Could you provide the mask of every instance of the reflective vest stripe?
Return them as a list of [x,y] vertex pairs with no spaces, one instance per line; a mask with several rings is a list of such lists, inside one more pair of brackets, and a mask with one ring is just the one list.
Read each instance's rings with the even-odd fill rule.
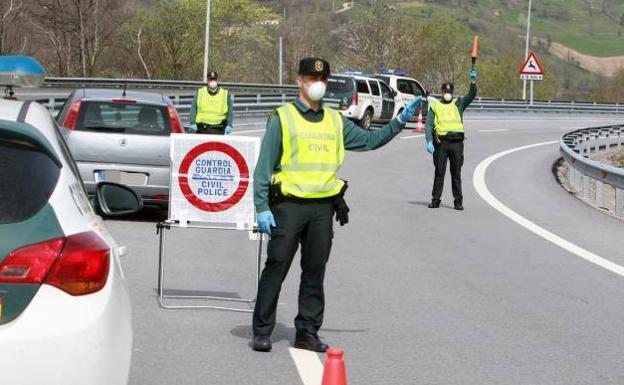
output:
[[208,91],[207,87],[203,87],[198,91],[197,104],[197,111],[195,123],[202,123],[214,125],[220,124],[227,118],[228,108],[228,91],[220,87],[216,95],[211,95]]

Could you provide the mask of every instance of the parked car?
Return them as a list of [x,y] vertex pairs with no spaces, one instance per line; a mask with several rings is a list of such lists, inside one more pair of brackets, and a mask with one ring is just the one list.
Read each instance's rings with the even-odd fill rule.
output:
[[343,115],[359,124],[362,128],[367,129],[371,128],[372,123],[383,123],[389,121],[396,116],[395,109],[394,93],[383,81],[363,74],[346,73],[329,76],[328,85],[325,99],[324,100],[325,104],[340,111]]
[[425,102],[422,106],[423,116],[425,116],[428,109],[426,94],[428,95],[424,87],[415,79],[408,77],[404,71],[390,70],[382,70],[373,76],[381,80],[392,89],[396,93],[395,100],[395,115],[399,114],[404,109],[406,105],[418,96],[422,96]]
[[57,121],[63,128],[63,134],[76,162],[87,191],[90,195],[94,194],[96,184],[101,181],[117,182],[131,187],[140,194],[145,203],[164,207],[168,206],[169,183],[169,146],[171,133],[183,133],[183,128],[179,116],[172,102],[168,97],[155,93],[136,91],[124,91],[112,89],[78,89],[71,93],[57,117]]
[[[93,209],[85,191],[75,164],[55,122],[44,107],[34,102],[0,99],[0,234],[0,380],[1,384],[46,385],[122,385],[127,383],[132,349],[131,306],[119,259],[124,251],[115,241]],[[140,197],[128,187],[104,182],[95,188],[97,205],[102,212],[109,214],[134,213],[142,207]],[[19,86],[24,79],[32,83],[39,73],[43,79],[43,71],[24,75],[24,68],[31,69],[41,65],[31,59],[0,56],[0,74],[0,85]]]

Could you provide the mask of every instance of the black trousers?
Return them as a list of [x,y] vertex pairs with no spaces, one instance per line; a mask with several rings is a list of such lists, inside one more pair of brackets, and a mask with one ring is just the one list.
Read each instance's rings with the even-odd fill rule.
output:
[[453,196],[455,200],[463,200],[462,189],[461,170],[464,160],[464,145],[463,141],[458,141],[452,142],[443,140],[439,143],[434,145],[435,149],[433,155],[433,160],[435,168],[435,173],[432,194],[432,198],[437,200],[441,199],[444,183],[445,174],[447,166],[447,159],[450,160],[450,171],[451,175]]
[[295,202],[287,201],[275,205],[272,209],[277,227],[272,228],[272,236],[268,243],[266,263],[261,275],[253,317],[253,335],[270,335],[275,327],[277,305],[282,283],[286,277],[299,245],[301,245],[301,265],[302,271],[299,290],[298,305],[298,314],[295,319],[295,326],[298,333],[305,331],[316,335],[322,324],[324,311],[324,291],[323,284],[326,266],[330,253],[333,235],[332,220],[334,210],[332,202]]

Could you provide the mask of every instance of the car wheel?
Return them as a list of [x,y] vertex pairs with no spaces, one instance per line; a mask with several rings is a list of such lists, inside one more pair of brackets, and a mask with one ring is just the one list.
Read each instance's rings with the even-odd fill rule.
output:
[[369,108],[365,112],[361,120],[360,121],[360,125],[363,129],[368,130],[370,130],[372,122],[373,115],[373,111]]

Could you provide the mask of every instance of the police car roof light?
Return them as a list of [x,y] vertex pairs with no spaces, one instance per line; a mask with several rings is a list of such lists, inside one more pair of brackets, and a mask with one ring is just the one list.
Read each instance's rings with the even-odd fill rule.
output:
[[378,72],[380,74],[392,75],[401,76],[407,76],[408,74],[406,70],[397,69],[381,68],[380,68]]
[[370,77],[374,74],[361,71],[344,71],[340,74],[346,75],[357,76],[363,76]]
[[37,87],[41,85],[45,76],[45,69],[36,59],[26,56],[0,56],[0,85],[8,87]]

